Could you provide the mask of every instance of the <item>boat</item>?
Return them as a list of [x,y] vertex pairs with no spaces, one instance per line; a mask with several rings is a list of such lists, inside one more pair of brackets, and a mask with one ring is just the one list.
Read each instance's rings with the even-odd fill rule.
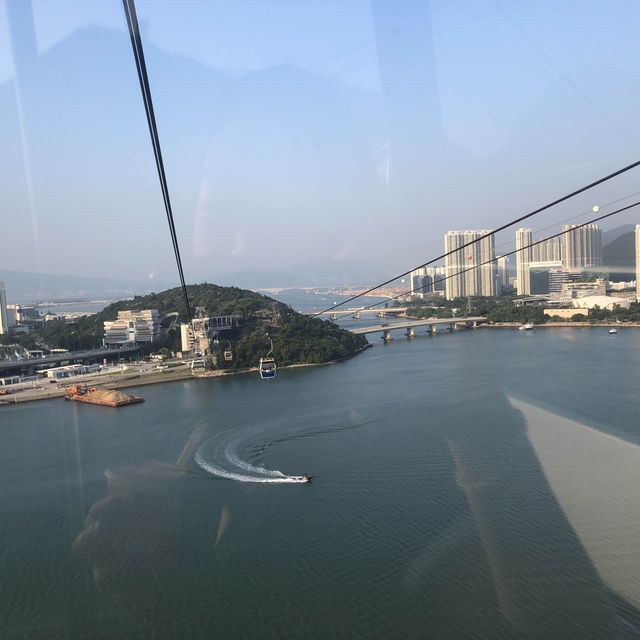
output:
[[618,332],[619,331],[615,328],[611,328],[608,332],[610,334],[617,334]]
[[529,331],[534,329],[534,325],[531,323],[527,323],[519,327],[519,330],[522,331]]
[[300,475],[302,476],[297,476],[296,478],[299,482],[304,483],[311,483],[312,479],[312,476],[305,474]]
[[144,402],[144,398],[130,395],[118,390],[106,389],[89,388],[85,385],[72,385],[64,396],[65,400],[76,401],[104,406],[119,407]]

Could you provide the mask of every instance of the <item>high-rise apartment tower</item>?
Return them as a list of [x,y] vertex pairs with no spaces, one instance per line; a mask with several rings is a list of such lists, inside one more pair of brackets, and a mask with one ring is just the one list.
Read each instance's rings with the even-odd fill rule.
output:
[[[496,288],[495,242],[490,230],[466,230],[464,231],[449,231],[444,237],[445,253],[453,252],[445,258],[446,282],[446,299],[453,299],[457,297],[478,296],[496,296]],[[463,249],[460,248],[469,243],[473,243]]]

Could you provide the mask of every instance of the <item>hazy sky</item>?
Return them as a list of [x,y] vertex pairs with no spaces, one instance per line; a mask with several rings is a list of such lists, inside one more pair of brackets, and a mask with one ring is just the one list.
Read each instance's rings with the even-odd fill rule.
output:
[[[372,0],[241,2],[137,0],[139,16],[187,280],[215,280],[220,274],[249,269],[284,272],[296,265],[363,261],[388,274],[418,264],[442,252],[442,234],[450,228],[489,228],[638,158],[640,145],[639,5],[633,1],[435,1]],[[0,0],[0,268],[122,277],[174,279],[175,267],[121,0],[33,0],[31,23],[26,0]],[[640,190],[639,172],[530,224],[541,228]],[[640,221],[640,212],[612,220],[607,226]],[[511,232],[498,238],[497,245],[512,240]]]

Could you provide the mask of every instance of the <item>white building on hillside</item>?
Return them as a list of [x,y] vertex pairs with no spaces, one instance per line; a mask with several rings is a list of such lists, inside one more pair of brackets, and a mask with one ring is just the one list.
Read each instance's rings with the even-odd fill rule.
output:
[[105,345],[114,345],[132,343],[154,342],[161,336],[161,313],[156,309],[149,309],[147,310],[131,310],[119,311],[116,321],[104,321],[104,338],[103,340]]

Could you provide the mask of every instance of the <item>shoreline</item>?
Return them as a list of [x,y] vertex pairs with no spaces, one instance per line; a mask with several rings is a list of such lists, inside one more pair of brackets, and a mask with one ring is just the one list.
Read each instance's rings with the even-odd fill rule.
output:
[[[640,323],[636,322],[632,323],[621,323],[611,322],[594,324],[587,322],[549,322],[551,323],[537,324],[533,325],[535,329],[542,328],[580,328],[578,329],[591,328],[595,329],[602,328],[640,328]],[[523,323],[495,323],[493,324],[481,324],[476,328],[503,329],[510,329],[522,327]]]
[[[81,381],[77,383],[106,389],[121,389],[180,381],[192,379],[203,379],[232,376],[254,373],[259,371],[258,367],[233,371],[218,370],[206,371],[194,374],[188,367],[184,366],[179,371],[162,373],[144,376],[140,373],[124,374],[122,378],[111,381],[107,380],[103,382],[99,377]],[[21,393],[30,394],[20,398],[20,393],[0,397],[0,407],[58,398],[63,398],[67,392],[66,389],[49,389],[45,388],[26,390]],[[322,363],[301,363],[279,366],[277,370],[284,370],[327,366],[347,361],[374,345],[368,343],[350,356]]]

